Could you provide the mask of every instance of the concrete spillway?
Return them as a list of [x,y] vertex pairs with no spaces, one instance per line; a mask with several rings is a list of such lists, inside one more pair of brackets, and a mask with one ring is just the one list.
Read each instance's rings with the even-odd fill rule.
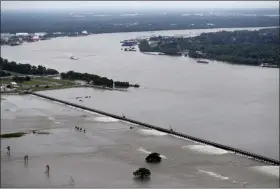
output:
[[188,139],[208,145],[212,146],[239,154],[246,156],[251,157],[257,160],[266,162],[267,163],[277,165],[279,166],[280,164],[279,160],[277,160],[266,157],[260,155],[234,148],[224,145],[209,141],[195,137],[182,133],[163,128],[149,124],[138,121],[121,116],[102,111],[87,107],[79,105],[69,102],[58,99],[40,94],[35,93],[31,92],[26,93],[31,94],[36,96],[54,101],[68,105],[85,110],[91,111],[100,114],[114,118],[125,121],[145,127],[166,133],[178,136],[184,138]]

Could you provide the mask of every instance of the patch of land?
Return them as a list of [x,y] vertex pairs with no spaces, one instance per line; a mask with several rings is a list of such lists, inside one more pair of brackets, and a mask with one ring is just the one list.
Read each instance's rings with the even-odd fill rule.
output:
[[[29,81],[25,81],[21,83],[18,83],[15,85],[10,84],[15,81],[12,80],[12,78],[1,78],[1,83],[2,85],[6,85],[6,90],[1,91],[4,93],[14,92],[18,92],[26,90],[36,91],[47,90],[60,89],[74,87],[78,85],[73,81],[57,79],[45,77],[36,77],[34,78],[33,78]],[[8,86],[9,84],[11,88],[9,89],[8,90]]]

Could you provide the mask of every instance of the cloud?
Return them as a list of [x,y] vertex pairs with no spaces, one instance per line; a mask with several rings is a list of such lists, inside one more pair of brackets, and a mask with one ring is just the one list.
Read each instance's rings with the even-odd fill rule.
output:
[[91,9],[134,9],[157,8],[182,8],[191,9],[224,8],[279,8],[279,1],[1,1],[1,10],[31,9],[86,9],[84,8]]

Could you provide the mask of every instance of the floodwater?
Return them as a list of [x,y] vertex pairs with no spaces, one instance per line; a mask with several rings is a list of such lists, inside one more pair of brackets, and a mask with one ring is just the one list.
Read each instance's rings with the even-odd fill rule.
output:
[[[279,187],[279,166],[272,166],[244,157],[233,154],[227,151],[171,136],[161,132],[147,129],[111,118],[81,110],[29,95],[2,96],[1,105],[1,126],[2,134],[17,131],[28,131],[36,129],[50,133],[48,134],[28,134],[19,138],[1,139],[1,187],[39,187],[115,187],[124,188],[128,187],[185,188],[199,187],[203,188],[224,187],[237,188],[246,187],[250,188],[255,187],[265,188],[272,187]],[[145,167],[151,170],[151,178],[145,181],[137,180],[132,176],[132,172],[141,167]],[[145,157],[152,152],[157,152],[161,154],[163,161],[159,164],[146,164]],[[75,130],[74,125],[86,129],[86,133]],[[45,165],[50,165],[50,174],[45,174]],[[24,155],[29,155],[28,164],[24,164]],[[6,145],[11,147],[10,157],[6,152]],[[70,185],[70,178],[74,179],[74,183]]]
[[[209,64],[197,64],[195,60],[187,57],[175,57],[148,55],[137,52],[127,52],[121,51],[120,41],[136,37],[155,35],[176,35],[193,36],[205,32],[213,32],[221,30],[237,30],[237,28],[225,29],[189,30],[103,34],[92,35],[87,37],[70,38],[66,37],[12,47],[6,46],[1,48],[1,56],[10,60],[38,65],[38,64],[64,71],[72,70],[97,74],[116,80],[127,81],[140,84],[140,89],[131,89],[127,92],[107,91],[92,89],[72,89],[43,92],[45,94],[85,105],[94,108],[121,115],[122,112],[128,117],[141,121],[157,125],[166,128],[170,125],[178,131],[201,138],[231,146],[279,160],[279,69],[266,68],[236,65],[231,65],[211,60]],[[75,99],[76,96],[89,96],[93,97],[82,102]],[[69,60],[70,55],[80,58],[78,60]],[[240,28],[244,29],[259,29],[257,28]]]

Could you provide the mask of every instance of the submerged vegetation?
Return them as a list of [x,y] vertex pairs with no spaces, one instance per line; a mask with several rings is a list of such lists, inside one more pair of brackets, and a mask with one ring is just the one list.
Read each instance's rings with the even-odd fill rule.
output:
[[147,178],[149,178],[151,174],[150,170],[145,168],[139,168],[139,169],[133,172],[133,174],[134,176],[142,179]]
[[51,133],[49,132],[43,131],[39,131],[33,130],[32,132],[33,134],[44,135],[49,135]]
[[21,132],[15,132],[13,133],[1,134],[1,138],[14,138],[23,136],[27,133]]
[[[16,138],[24,136],[24,135],[29,133],[30,132],[25,133],[27,132],[15,132],[11,133],[1,134],[1,138]],[[39,135],[46,135],[50,134],[50,132],[42,131],[32,130],[32,131],[31,133]]]
[[146,158],[146,162],[151,163],[157,163],[161,162],[161,158],[159,153],[153,153],[149,154]]

